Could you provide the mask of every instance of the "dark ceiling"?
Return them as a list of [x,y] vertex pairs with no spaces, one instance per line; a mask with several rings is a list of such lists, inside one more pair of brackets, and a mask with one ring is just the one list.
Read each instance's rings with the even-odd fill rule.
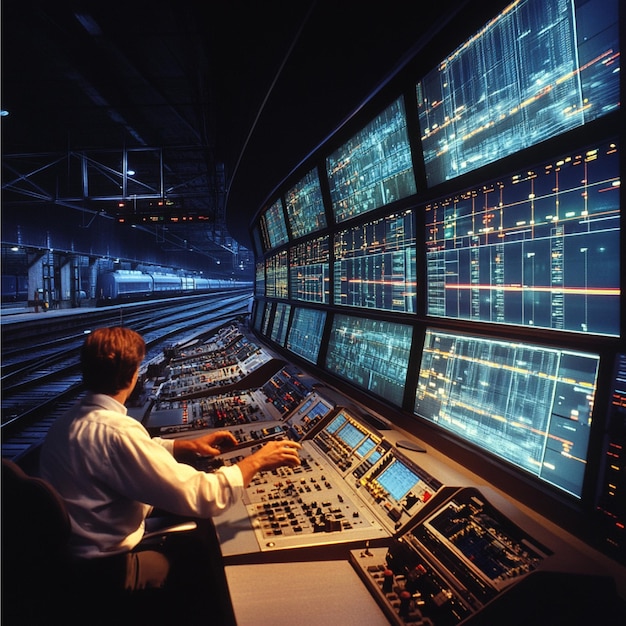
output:
[[[372,4],[351,0],[319,0],[248,2],[233,0],[219,2],[180,0],[168,2],[126,1],[5,0],[2,5],[2,110],[9,112],[2,120],[3,186],[3,221],[17,214],[24,216],[36,204],[79,211],[81,220],[115,219],[116,214],[125,214],[130,222],[157,211],[193,216],[193,222],[167,223],[167,236],[158,235],[163,224],[141,224],[169,245],[199,249],[213,256],[231,247],[231,236],[245,247],[249,244],[247,226],[250,218],[281,179],[350,114],[403,58],[416,40],[458,0],[442,0],[429,4],[392,0]],[[165,198],[166,210],[157,204]]]

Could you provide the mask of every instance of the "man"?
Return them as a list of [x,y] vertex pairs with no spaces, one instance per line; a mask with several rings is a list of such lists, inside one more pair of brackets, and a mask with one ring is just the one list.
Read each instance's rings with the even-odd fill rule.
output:
[[[146,519],[154,509],[181,516],[208,519],[223,512],[242,496],[243,490],[258,471],[300,465],[299,443],[290,441],[272,441],[233,465],[221,467],[213,473],[202,472],[178,460],[190,454],[215,455],[236,443],[234,436],[226,431],[215,432],[192,439],[173,439],[151,438],[142,424],[128,415],[124,405],[136,385],[140,365],[145,355],[145,342],[139,334],[126,327],[98,328],[87,337],[81,351],[81,365],[86,394],[68,413],[53,424],[42,447],[40,462],[41,475],[55,487],[65,502],[71,519],[71,551],[80,563],[98,564],[94,569],[121,572],[119,582],[127,591],[166,586],[173,556],[165,551],[136,549],[144,534]],[[96,567],[103,563],[116,564],[108,568]]]

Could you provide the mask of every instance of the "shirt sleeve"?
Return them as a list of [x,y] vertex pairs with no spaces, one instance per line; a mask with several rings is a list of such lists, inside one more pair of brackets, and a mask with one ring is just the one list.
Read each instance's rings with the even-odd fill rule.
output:
[[159,437],[152,437],[152,441],[158,444],[164,448],[173,456],[174,454],[174,439],[166,439]]
[[235,503],[243,494],[243,477],[238,465],[224,466],[213,473],[203,472],[176,460],[163,439],[156,441],[152,439],[144,428],[138,425],[130,431],[112,433],[108,456],[109,462],[109,475],[115,489],[126,497],[176,514],[203,518],[217,516]]

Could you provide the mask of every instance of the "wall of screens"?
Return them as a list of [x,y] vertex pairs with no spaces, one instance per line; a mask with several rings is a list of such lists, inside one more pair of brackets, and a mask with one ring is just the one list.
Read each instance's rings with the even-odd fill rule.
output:
[[427,314],[434,316],[617,336],[620,332],[620,156],[616,141],[606,141],[559,157],[548,162],[436,201],[425,206],[427,274]]
[[325,228],[327,224],[318,171],[315,167],[310,171],[297,183],[286,192],[285,196],[289,225],[294,239]]
[[263,215],[261,219],[261,231],[265,249],[268,250],[275,248],[285,243],[289,240],[281,199],[279,197],[269,208]]
[[543,346],[531,343],[492,339],[428,329],[425,337],[414,409],[416,414],[505,459],[516,466],[576,496],[581,497],[590,434],[591,418],[597,384],[599,355]]
[[254,310],[252,323],[254,330],[261,332],[262,328],[263,317],[265,306],[265,302],[261,300],[257,301]]
[[402,405],[413,332],[411,326],[390,322],[337,314],[333,318],[329,339],[325,365],[330,371],[362,388],[384,398],[395,405]]
[[327,157],[326,164],[333,210],[336,222],[343,222],[351,218],[416,193],[416,186],[412,162],[412,155],[408,137],[406,117],[403,99],[398,99],[358,133],[332,154]]
[[261,328],[261,333],[266,336],[269,334],[270,322],[271,322],[272,302],[266,302],[265,305],[262,317]]
[[266,295],[270,297],[279,298],[288,298],[288,259],[286,250],[283,250],[266,259],[265,270],[265,281]]
[[286,347],[290,351],[313,364],[317,363],[320,348],[327,314],[325,311],[295,307],[293,314],[293,318],[288,331]]
[[[257,268],[257,299],[275,301],[274,322],[265,337],[362,396],[373,397],[457,441],[465,441],[488,456],[577,501],[585,497],[586,479],[595,414],[603,360],[624,349],[623,310],[621,150],[625,125],[620,107],[621,74],[618,0],[514,0],[500,3],[480,27],[452,33],[450,49],[444,53],[448,32],[433,33],[434,46],[423,44],[418,62],[408,64],[283,182],[250,227],[261,232],[265,251]],[[454,28],[465,29],[462,13]],[[472,18],[476,6],[463,9]],[[602,348],[588,349],[597,339]]]
[[416,252],[414,215],[412,211],[406,211],[361,224],[348,229],[337,232],[334,239],[334,303],[340,305],[390,311],[417,312]]
[[327,235],[295,244],[289,251],[289,276],[291,299],[319,303],[328,303],[330,278],[329,273],[329,240]]
[[254,292],[257,297],[262,297],[266,295],[266,291],[265,270],[265,262],[262,260],[255,263],[255,287]]
[[617,18],[617,0],[583,2],[566,0],[522,0],[511,4],[450,54],[417,83],[420,128],[428,185],[433,186],[589,122],[619,107],[619,32]]
[[276,304],[276,307],[270,336],[271,340],[282,346],[286,345],[285,344],[288,326],[289,317],[292,305],[280,302]]

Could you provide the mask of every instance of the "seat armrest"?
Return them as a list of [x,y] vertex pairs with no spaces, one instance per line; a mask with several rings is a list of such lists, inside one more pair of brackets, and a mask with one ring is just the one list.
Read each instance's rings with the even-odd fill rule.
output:
[[170,520],[165,520],[166,524],[162,526],[154,525],[147,529],[142,538],[141,542],[155,538],[162,538],[167,535],[175,533],[188,532],[196,530],[198,526],[196,522],[192,520],[185,521],[172,524]]

